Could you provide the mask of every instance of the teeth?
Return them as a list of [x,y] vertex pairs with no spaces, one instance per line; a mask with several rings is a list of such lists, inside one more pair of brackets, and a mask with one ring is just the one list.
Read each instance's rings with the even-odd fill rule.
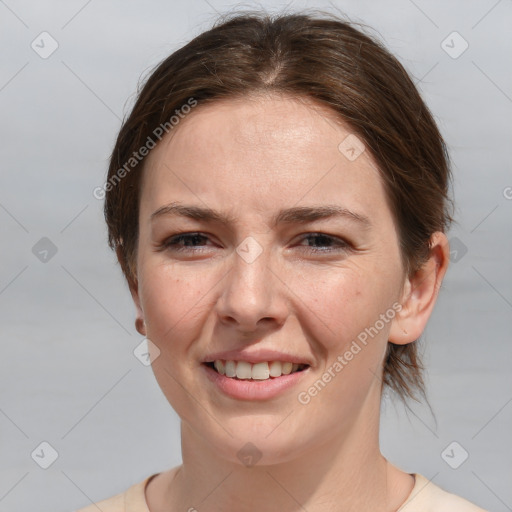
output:
[[222,374],[223,375],[225,374],[224,363],[220,360],[215,360],[214,365],[214,366],[218,373]]
[[277,361],[274,361],[270,363],[269,372],[271,377],[277,377],[281,376],[282,372],[282,367],[281,362]]
[[294,363],[289,362],[285,362],[283,363],[282,364],[282,373],[285,374],[289,374],[292,372],[293,364]]
[[252,367],[251,378],[257,380],[263,380],[268,379],[270,375],[269,366],[267,362],[262,362],[252,365]]
[[247,362],[241,361],[239,361],[236,366],[236,375],[238,379],[248,379],[252,378],[251,364]]
[[272,377],[278,377],[290,374],[304,368],[306,365],[297,364],[297,363],[275,361],[252,364],[245,361],[229,361],[215,360],[214,367],[219,374],[232,378],[243,379],[266,380]]
[[225,375],[228,377],[236,377],[236,362],[234,361],[226,361],[225,364]]

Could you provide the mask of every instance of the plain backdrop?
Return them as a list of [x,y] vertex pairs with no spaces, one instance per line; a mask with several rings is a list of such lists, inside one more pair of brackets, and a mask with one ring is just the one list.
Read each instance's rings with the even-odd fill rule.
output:
[[[0,302],[2,354],[0,367],[0,512],[68,512],[118,493],[147,476],[180,464],[179,420],[158,387],[151,370],[133,354],[143,339],[134,329],[134,307],[113,253],[108,249],[101,202],[93,196],[93,189],[104,182],[108,159],[123,116],[130,110],[139,78],[170,53],[210,26],[217,15],[239,5],[218,0],[143,1],[55,0],[30,1],[0,0],[0,173]],[[512,96],[511,49],[512,3],[507,0],[454,1],[392,0],[378,2],[348,0],[332,2],[289,2],[288,12],[307,7],[342,11],[352,19],[372,26],[414,77],[449,146],[453,163],[457,223],[450,232],[452,260],[435,310],[423,338],[430,400],[434,416],[426,405],[414,405],[410,413],[386,398],[383,407],[381,443],[385,456],[405,470],[423,474],[437,484],[492,511],[512,511],[512,381],[510,370],[512,359],[512,175],[511,170]],[[246,3],[242,7],[281,11],[285,2]]]

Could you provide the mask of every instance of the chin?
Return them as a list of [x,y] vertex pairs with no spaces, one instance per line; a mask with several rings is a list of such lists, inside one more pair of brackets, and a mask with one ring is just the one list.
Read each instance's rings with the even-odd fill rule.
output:
[[[260,415],[256,417],[247,416],[239,417],[223,424],[222,419],[218,417],[220,424],[225,425],[226,431],[217,424],[210,433],[203,430],[200,434],[202,439],[217,452],[218,456],[232,463],[239,464],[247,467],[267,465],[275,465],[285,463],[297,458],[306,450],[309,444],[304,436],[300,436],[285,425],[287,420],[283,422],[283,418],[277,419],[273,416],[264,417]],[[196,432],[205,428],[203,423]],[[234,435],[229,435],[226,430]]]

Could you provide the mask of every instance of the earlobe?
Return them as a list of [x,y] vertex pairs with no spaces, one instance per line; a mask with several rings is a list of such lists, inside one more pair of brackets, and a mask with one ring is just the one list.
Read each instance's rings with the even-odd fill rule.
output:
[[129,284],[130,291],[136,310],[135,328],[141,335],[146,336],[146,327],[144,317],[144,313],[141,306],[140,299],[138,291],[138,282],[135,280]]
[[146,327],[144,318],[144,314],[141,306],[138,291],[138,286],[137,282],[130,284],[130,290],[134,304],[136,308],[136,312],[135,327],[136,329],[141,335],[146,336]]
[[146,336],[146,331],[144,319],[137,315],[135,322],[135,327],[137,331],[138,332],[144,336]]
[[402,307],[393,320],[389,335],[389,341],[394,344],[403,345],[417,340],[423,332],[434,307],[439,291],[449,263],[449,245],[446,235],[441,232],[436,232],[431,236],[429,257],[422,267],[411,276],[407,277],[400,302]]
[[[138,289],[138,281],[136,276],[132,278],[131,275],[126,277],[128,285],[136,310],[135,328],[140,335],[146,336],[146,327],[145,323],[143,310],[141,306],[139,294]],[[118,259],[121,263],[122,254],[119,246],[116,251]]]

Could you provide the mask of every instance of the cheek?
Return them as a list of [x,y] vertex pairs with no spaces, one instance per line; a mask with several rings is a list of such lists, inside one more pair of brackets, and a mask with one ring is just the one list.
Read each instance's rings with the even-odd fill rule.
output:
[[173,266],[156,266],[151,268],[143,269],[140,278],[141,301],[147,326],[147,336],[163,351],[180,349],[179,340],[193,339],[196,334],[194,330],[198,323],[198,315],[201,315],[208,298],[208,294],[211,287],[200,272],[184,271],[177,272]]
[[158,355],[151,364],[155,378],[169,403],[183,420],[194,422],[194,410],[190,405],[190,394],[183,389],[194,389],[193,382],[188,380],[195,374],[197,362],[188,356],[191,345],[201,336],[201,329],[204,324],[204,306],[208,299],[207,291],[212,289],[213,284],[208,285],[201,273],[179,271],[171,266],[156,265],[142,270],[139,281],[142,305],[146,322],[147,336],[158,348]]
[[320,359],[315,381],[300,391],[298,402],[325,427],[327,436],[333,421],[340,422],[340,428],[365,401],[371,391],[377,396],[380,388],[380,377],[392,320],[395,315],[395,297],[393,285],[377,273],[369,272],[366,266],[364,270],[354,268],[333,274],[328,278],[304,280],[302,286],[304,303],[300,314],[302,319],[308,318],[309,322],[301,321],[301,325],[316,354]]
[[[341,269],[332,269],[322,273],[307,273],[301,276],[299,295],[303,304],[303,313],[302,318],[310,318],[310,330],[315,332],[312,337],[318,341],[329,352],[342,350],[367,329],[373,326],[380,316],[391,308],[394,298],[393,288],[388,280],[376,271],[372,271],[371,266],[364,265],[352,266]],[[379,326],[384,339],[390,326],[388,321],[384,326]]]

